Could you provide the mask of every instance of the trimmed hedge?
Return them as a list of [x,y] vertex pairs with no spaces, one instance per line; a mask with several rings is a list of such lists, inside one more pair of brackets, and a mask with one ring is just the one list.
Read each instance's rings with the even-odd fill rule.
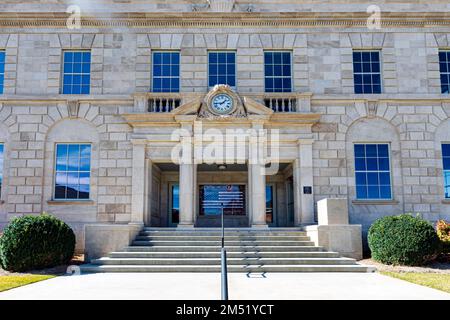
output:
[[75,235],[71,228],[65,223],[52,216],[45,214],[35,216],[25,216],[14,219],[5,229],[0,241],[0,264],[3,269],[14,272],[21,272],[36,269],[41,269],[66,264],[72,259],[75,247]]
[[441,243],[432,225],[428,222],[418,217],[414,217],[410,215],[404,214],[397,216],[387,216],[379,219],[370,227],[368,235],[368,243],[371,250],[373,259],[385,264],[400,265],[422,265],[429,261],[433,260],[439,253],[441,249]]

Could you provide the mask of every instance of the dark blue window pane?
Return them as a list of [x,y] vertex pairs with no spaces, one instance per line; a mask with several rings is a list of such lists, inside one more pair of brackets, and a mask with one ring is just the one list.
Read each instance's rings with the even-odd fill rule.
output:
[[275,52],[264,52],[265,60],[265,74],[266,84],[265,88],[266,92],[292,92],[292,81],[291,52]]
[[73,51],[64,53],[63,74],[63,81],[62,94],[89,94],[90,82],[90,75],[91,69],[90,65],[91,61],[91,53],[86,51]]
[[5,61],[5,57],[6,55],[4,51],[0,51],[0,63],[4,63]]
[[378,156],[381,157],[389,157],[388,146],[387,144],[378,144],[377,147]]
[[370,171],[377,171],[378,169],[377,158],[367,158],[366,160],[367,166],[367,170]]
[[174,65],[179,66],[180,61],[180,57],[178,53],[172,53],[171,58],[171,64]]
[[208,82],[209,86],[211,87],[217,84],[225,84],[229,85],[233,87],[236,85],[236,61],[235,52],[208,52],[208,71],[209,69]]
[[354,83],[354,90],[356,94],[364,94],[381,93],[381,82],[380,53],[377,51],[367,51],[359,52],[355,51],[357,52],[353,52],[353,61]]
[[389,158],[379,158],[378,161],[378,169],[381,171],[385,171],[389,170]]
[[355,158],[355,176],[357,196],[358,199],[391,199],[391,189],[389,157],[389,150],[387,144],[354,144]]
[[153,52],[153,65],[152,70],[153,74],[152,79],[152,88],[153,92],[179,92],[180,63],[180,59],[179,52]]
[[450,157],[450,144],[442,144],[442,156],[445,157]]
[[369,144],[367,145],[366,146],[366,157],[376,157],[377,155],[377,145],[373,144]]
[[440,75],[441,83],[441,93],[446,94],[450,93],[449,92],[450,84],[450,51],[440,51],[439,54]]
[[371,172],[367,173],[367,184],[370,185],[379,185],[378,174],[379,173],[374,173]]
[[236,62],[236,57],[234,53],[228,53],[227,58],[227,63],[230,64],[235,64]]
[[379,52],[371,52],[371,61],[374,62],[378,62],[379,60]]
[[391,197],[391,187],[389,186],[381,186],[380,189],[380,199],[390,199]]
[[380,185],[390,185],[390,174],[386,172],[381,172],[379,175],[379,181]]
[[154,65],[161,65],[162,63],[162,53],[157,53],[157,52],[153,54],[153,61]]
[[367,199],[367,187],[365,186],[357,186],[356,188],[357,194],[357,198],[360,199]]
[[368,198],[371,199],[378,199],[380,198],[379,191],[379,187],[377,186],[368,186]]
[[367,185],[367,174],[365,173],[357,172],[356,175],[356,181],[357,185]]
[[355,170],[366,170],[366,159],[364,158],[356,158],[355,161]]
[[365,145],[360,144],[356,144],[355,143],[354,148],[355,157],[365,157]]
[[443,164],[444,170],[450,170],[450,157],[445,157],[447,158],[443,158]]
[[362,94],[363,92],[363,86],[361,85],[355,85],[355,93],[358,94]]
[[264,61],[265,65],[272,65],[273,63],[273,54],[270,52],[265,52],[264,55]]
[[73,62],[73,52],[65,52],[64,57],[64,61],[67,62]]
[[73,62],[77,63],[78,62],[82,62],[82,52],[74,52],[73,55]]

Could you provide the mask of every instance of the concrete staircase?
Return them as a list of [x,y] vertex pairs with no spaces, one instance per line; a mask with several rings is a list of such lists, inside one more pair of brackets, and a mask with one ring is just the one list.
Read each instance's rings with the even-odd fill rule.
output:
[[[290,228],[279,228],[265,230],[243,229],[226,229],[225,244],[227,252],[228,272],[373,272],[374,268],[357,264],[354,259],[340,257],[338,253],[326,251],[321,247],[315,246],[302,230]],[[91,272],[220,272],[220,248],[221,230],[216,228],[209,229],[181,230],[164,228],[145,228],[136,238],[132,245],[119,252],[112,252],[106,257],[94,260],[89,264],[81,265],[81,271],[86,273]]]

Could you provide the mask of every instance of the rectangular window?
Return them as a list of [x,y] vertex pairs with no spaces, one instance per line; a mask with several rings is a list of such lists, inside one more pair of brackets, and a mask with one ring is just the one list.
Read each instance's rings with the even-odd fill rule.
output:
[[292,92],[292,73],[291,52],[275,51],[265,51],[264,54],[265,82],[265,92]]
[[153,52],[153,77],[152,92],[180,92],[180,52]]
[[377,94],[381,93],[381,70],[380,51],[354,51],[353,54],[354,85],[355,94]]
[[3,94],[4,90],[4,85],[5,67],[5,51],[0,51],[0,94]]
[[57,200],[72,200],[89,199],[90,195],[91,145],[87,144],[57,144],[56,149],[55,187],[54,198]]
[[450,144],[442,144],[443,167],[444,177],[444,188],[445,198],[450,198]]
[[4,145],[2,144],[0,144],[0,196],[1,194],[3,179],[3,174],[4,156]]
[[441,92],[444,94],[449,94],[450,92],[450,51],[440,51],[439,54],[440,71],[441,85]]
[[236,88],[236,53],[232,51],[209,51],[208,54],[208,86],[213,87],[218,84],[225,84],[231,87]]
[[90,84],[91,62],[91,53],[88,51],[65,51],[63,54],[63,83],[62,94],[90,94]]
[[356,195],[357,199],[392,199],[391,184],[390,162],[389,155],[389,144],[354,144],[355,160]]

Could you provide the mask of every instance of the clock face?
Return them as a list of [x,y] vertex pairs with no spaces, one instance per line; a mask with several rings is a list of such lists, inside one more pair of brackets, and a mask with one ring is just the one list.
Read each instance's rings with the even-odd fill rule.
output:
[[217,94],[212,100],[211,107],[213,111],[219,114],[226,114],[232,111],[233,107],[233,99],[227,94]]

